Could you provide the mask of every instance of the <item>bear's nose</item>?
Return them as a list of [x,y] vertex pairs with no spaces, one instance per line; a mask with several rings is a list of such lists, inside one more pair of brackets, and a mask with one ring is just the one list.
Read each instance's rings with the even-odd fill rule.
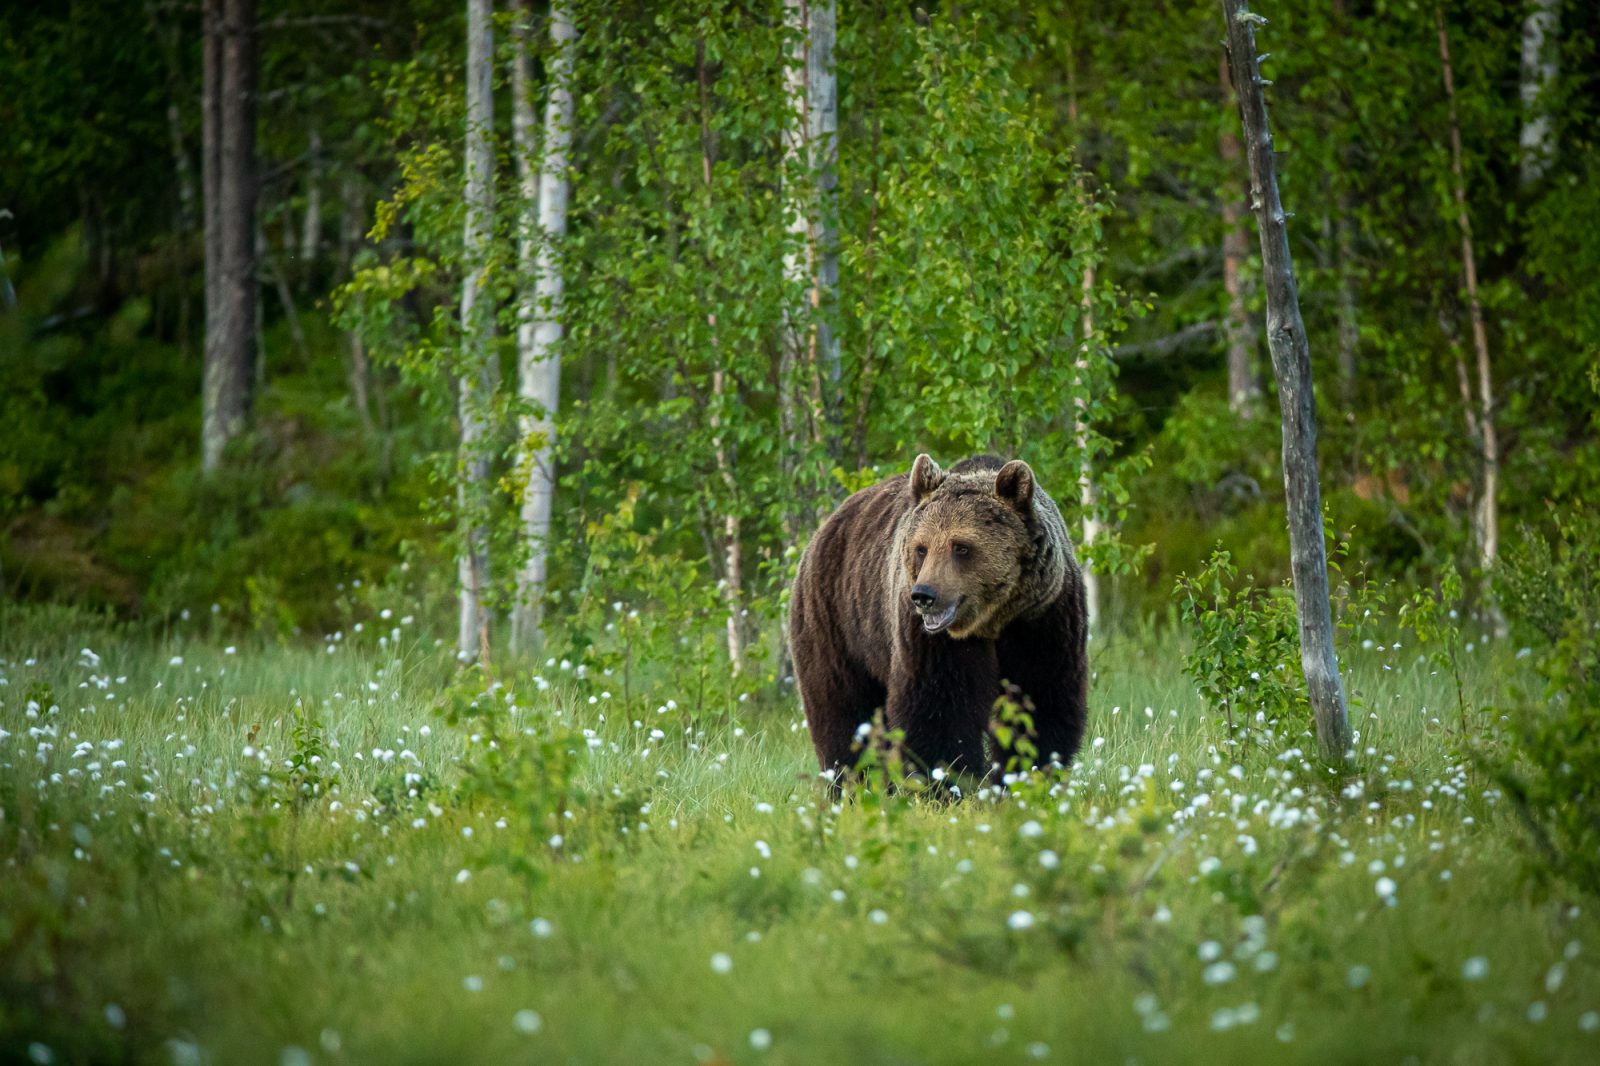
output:
[[920,584],[913,587],[910,593],[910,597],[914,605],[918,608],[929,608],[937,601],[937,593],[931,586]]

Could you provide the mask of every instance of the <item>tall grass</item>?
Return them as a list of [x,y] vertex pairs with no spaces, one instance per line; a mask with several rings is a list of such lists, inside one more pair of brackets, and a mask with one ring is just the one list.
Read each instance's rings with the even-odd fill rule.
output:
[[1457,706],[1456,680],[1410,646],[1376,645],[1346,655],[1360,741],[1353,772],[1319,766],[1302,723],[1236,748],[1181,673],[1182,646],[1151,633],[1096,645],[1089,739],[1071,775],[949,805],[879,793],[834,806],[821,789],[796,701],[789,695],[709,706],[658,685],[625,701],[615,679],[567,669],[511,670],[490,686],[459,672],[432,640],[394,622],[309,648],[213,643],[179,628],[153,635],[56,615],[0,609],[0,1057],[8,1061],[301,1062],[917,1062],[1592,1061],[1600,1052],[1600,988],[1592,896],[1527,879],[1515,817],[1474,767],[1472,745],[1494,730],[1496,696],[1519,665],[1514,650],[1479,641],[1457,656],[1468,708]]

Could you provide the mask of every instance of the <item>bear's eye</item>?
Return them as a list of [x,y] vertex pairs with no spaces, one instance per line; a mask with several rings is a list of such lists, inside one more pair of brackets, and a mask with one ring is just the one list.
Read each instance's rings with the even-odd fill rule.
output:
[[927,549],[925,545],[917,545],[914,550],[918,559],[922,559],[926,557],[927,553]]
[[971,551],[970,546],[964,543],[958,542],[952,544],[952,554],[958,557],[965,557],[969,555]]

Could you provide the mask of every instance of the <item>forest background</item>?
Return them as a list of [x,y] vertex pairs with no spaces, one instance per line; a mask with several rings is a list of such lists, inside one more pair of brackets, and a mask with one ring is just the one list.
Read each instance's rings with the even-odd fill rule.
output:
[[[111,0],[0,7],[0,1061],[710,1062],[1237,1061],[1592,1062],[1600,1028],[1600,538],[1589,502],[1600,487],[1599,10],[1571,0],[1271,3],[1227,26],[1249,89],[1265,94],[1276,154],[1246,150],[1218,3],[838,4],[821,0],[579,0],[545,3]],[[780,640],[788,579],[817,521],[851,489],[905,469],[924,450],[946,464],[979,450],[1026,458],[1063,510],[1093,581],[1089,732],[1070,769],[1011,765],[956,804],[922,793],[882,723],[862,735],[861,786],[837,798],[819,778]],[[1317,392],[1327,563],[1314,557],[1318,508],[1287,501],[1267,344],[1286,285],[1264,272],[1251,168],[1275,161]],[[1303,655],[1285,514],[1296,514],[1296,592],[1335,628]],[[1300,668],[1337,653],[1336,701],[1310,699]],[[997,733],[1025,724],[1026,706],[1000,700]]]
[[[0,581],[10,599],[66,602],[157,625],[210,611],[218,629],[309,641],[351,624],[389,588],[405,587],[446,642],[453,611],[469,658],[498,645],[583,655],[613,626],[613,603],[640,609],[638,643],[697,641],[757,683],[780,675],[782,600],[798,547],[835,500],[927,451],[946,461],[983,450],[1028,458],[1068,513],[1096,582],[1097,631],[1174,619],[1173,581],[1222,545],[1261,588],[1288,575],[1278,432],[1238,123],[1215,4],[854,6],[839,10],[824,62],[803,4],[572,4],[565,38],[542,9],[513,9],[468,27],[461,4],[127,3],[11,6],[0,21],[0,202],[7,310],[0,318]],[[1594,11],[1582,4],[1332,2],[1275,9],[1263,46],[1282,185],[1319,391],[1323,491],[1330,533],[1352,573],[1433,587],[1451,570],[1488,577],[1505,542],[1594,494],[1600,461],[1594,426],[1600,316]],[[494,82],[469,118],[467,41]],[[1468,597],[1498,626],[1487,585],[1469,580]],[[548,528],[529,524],[529,500],[544,492]],[[807,93],[834,92],[833,128]],[[201,402],[208,359],[222,393]],[[469,625],[461,587],[486,601]],[[567,201],[552,227],[550,188]]]

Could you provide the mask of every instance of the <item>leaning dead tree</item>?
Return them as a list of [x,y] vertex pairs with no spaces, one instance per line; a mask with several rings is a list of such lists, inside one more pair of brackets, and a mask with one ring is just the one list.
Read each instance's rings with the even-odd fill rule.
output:
[[1307,336],[1300,310],[1288,238],[1286,214],[1281,203],[1258,56],[1255,47],[1255,30],[1266,20],[1249,11],[1246,0],[1223,0],[1229,64],[1240,112],[1248,161],[1252,210],[1257,220],[1267,298],[1267,339],[1277,383],[1282,422],[1282,451],[1293,581],[1300,632],[1302,664],[1323,756],[1340,761],[1346,756],[1351,738],[1346,699],[1335,653],[1318,473],[1316,412]]

